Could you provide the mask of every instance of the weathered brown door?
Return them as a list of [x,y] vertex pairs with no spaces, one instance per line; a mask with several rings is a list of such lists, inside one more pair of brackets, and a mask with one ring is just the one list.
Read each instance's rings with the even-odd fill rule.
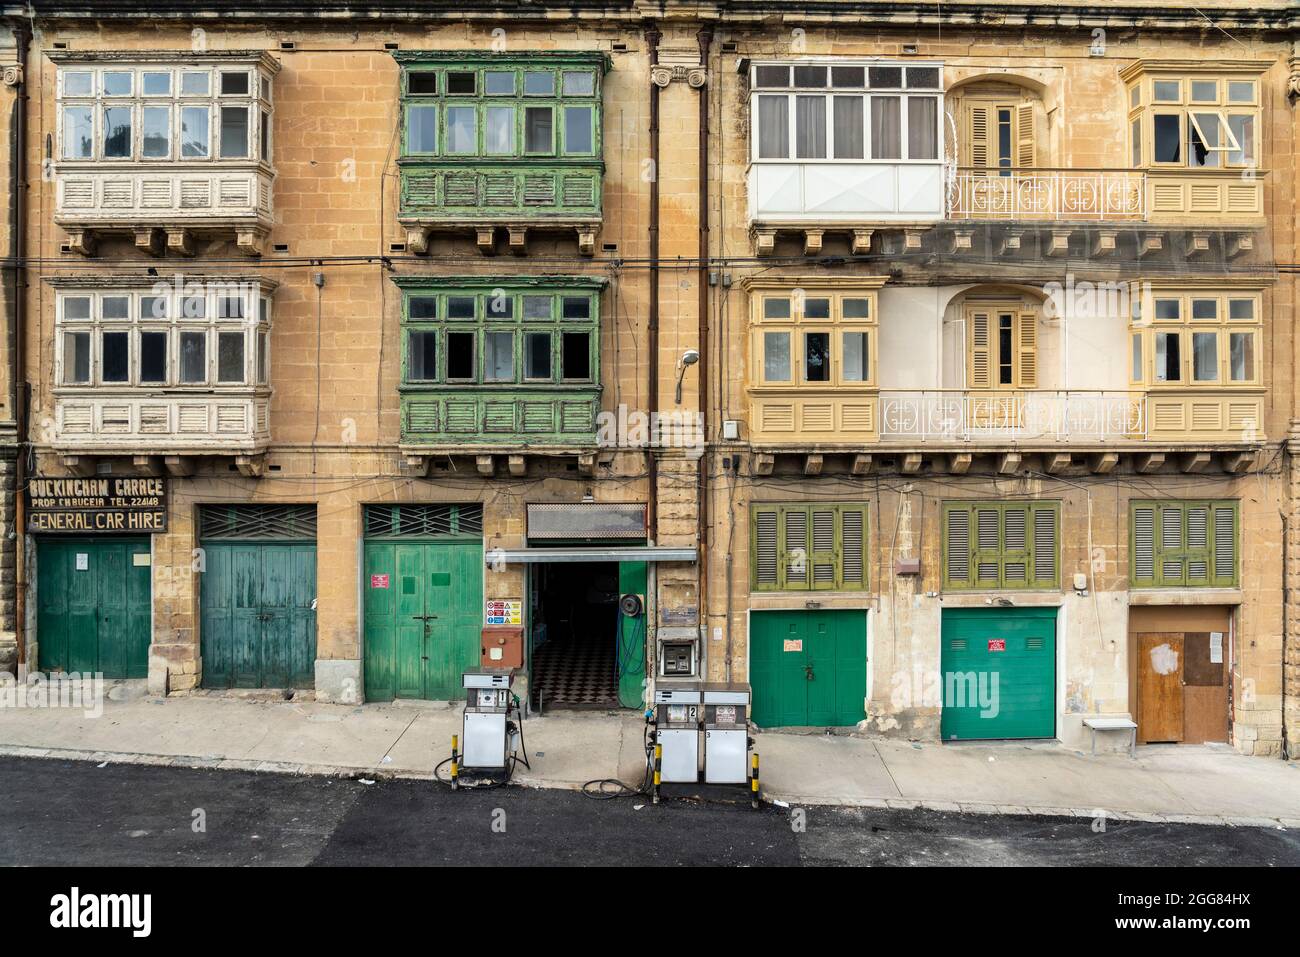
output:
[[1228,738],[1228,693],[1225,661],[1226,647],[1226,634],[1221,632],[1184,632],[1183,637],[1183,648],[1184,743],[1226,742]]
[[1183,684],[1184,634],[1176,632],[1138,633],[1137,692],[1137,738],[1143,742],[1180,742],[1184,740],[1184,703]]

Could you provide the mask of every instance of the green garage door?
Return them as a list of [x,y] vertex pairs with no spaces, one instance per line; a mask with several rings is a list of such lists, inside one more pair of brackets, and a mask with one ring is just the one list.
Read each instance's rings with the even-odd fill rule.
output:
[[316,527],[315,506],[202,506],[200,514],[203,563],[200,594],[203,686],[207,688],[313,688],[316,651]]
[[1040,738],[1055,738],[1055,652],[1056,608],[973,609],[945,610],[942,615],[942,645],[943,703],[940,734],[944,740]]
[[756,611],[751,614],[750,639],[750,680],[753,696],[753,720],[761,727],[802,726],[849,726],[865,719],[866,675],[866,612],[854,611]]
[[109,679],[147,678],[151,622],[150,542],[148,538],[106,538],[66,539],[39,538],[37,546],[37,629],[39,668],[43,671],[98,673]]
[[367,506],[366,513],[367,537],[363,575],[364,609],[364,684],[366,701],[388,701],[397,698],[451,700],[463,697],[462,672],[480,665],[484,608],[483,593],[484,560],[480,506]]

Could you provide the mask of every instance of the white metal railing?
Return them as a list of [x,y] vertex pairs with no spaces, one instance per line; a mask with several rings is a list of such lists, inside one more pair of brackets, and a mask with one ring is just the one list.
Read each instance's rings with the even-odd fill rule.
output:
[[1146,435],[1145,404],[1142,393],[1042,391],[997,393],[954,390],[929,390],[921,391],[882,391],[879,395],[881,440],[912,439],[963,441],[998,440],[1081,440],[1100,441],[1141,439]]
[[1023,169],[996,171],[959,168],[951,172],[948,191],[948,218],[1058,220],[1144,220],[1146,216],[1146,173],[1139,171],[1111,170],[1077,171],[1069,170]]

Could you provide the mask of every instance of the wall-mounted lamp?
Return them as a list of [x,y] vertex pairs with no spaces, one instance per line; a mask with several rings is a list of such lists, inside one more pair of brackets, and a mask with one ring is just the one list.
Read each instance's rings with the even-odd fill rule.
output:
[[676,379],[675,404],[680,405],[682,401],[682,384],[686,368],[697,363],[700,358],[699,351],[690,348],[684,352],[676,364],[677,375]]

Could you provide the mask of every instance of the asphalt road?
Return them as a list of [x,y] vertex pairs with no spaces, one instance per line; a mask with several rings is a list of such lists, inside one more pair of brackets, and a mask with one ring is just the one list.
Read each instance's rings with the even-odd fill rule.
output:
[[671,800],[657,806],[637,796],[598,802],[574,792],[509,789],[454,793],[430,782],[347,780],[197,769],[0,758],[0,865],[467,865],[480,864],[613,865],[680,864],[741,865],[1188,865],[1300,865],[1300,831],[1109,821],[1101,832],[1088,819],[965,815],[923,811],[751,808],[746,804]]

